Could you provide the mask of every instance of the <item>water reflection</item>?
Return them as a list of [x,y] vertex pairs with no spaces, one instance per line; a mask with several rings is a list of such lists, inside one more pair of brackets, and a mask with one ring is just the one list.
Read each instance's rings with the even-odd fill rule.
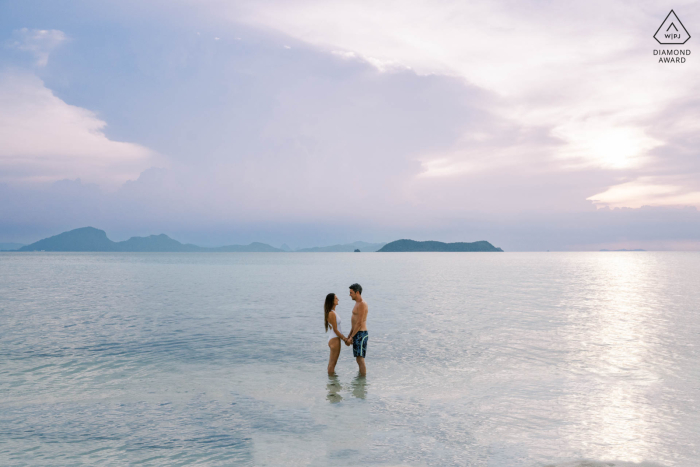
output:
[[328,382],[326,386],[328,393],[326,399],[331,403],[336,403],[340,402],[344,398],[338,393],[342,390],[342,386],[337,375],[333,374],[328,376]]
[[572,326],[569,336],[571,347],[571,368],[577,368],[581,376],[573,380],[577,386],[565,400],[572,418],[578,421],[578,429],[572,433],[572,445],[589,445],[586,454],[598,457],[606,456],[638,462],[653,455],[652,442],[658,435],[655,429],[660,417],[655,406],[649,403],[649,394],[660,377],[654,370],[669,363],[662,361],[664,354],[658,347],[662,331],[659,326],[659,309],[654,298],[653,285],[663,286],[656,281],[656,265],[646,256],[621,255],[594,256],[578,265],[587,289],[574,294],[567,307],[575,312],[571,314]]
[[[339,378],[336,374],[328,375],[328,381],[326,387],[328,392],[326,398],[331,403],[337,403],[343,400],[341,393],[343,388]],[[365,377],[358,374],[352,381],[350,384],[350,390],[354,398],[365,399],[367,395],[367,389],[368,385]]]
[[356,376],[351,384],[352,389],[352,393],[355,398],[365,399],[367,392],[366,385],[367,385],[366,381],[366,377],[358,374],[358,376]]

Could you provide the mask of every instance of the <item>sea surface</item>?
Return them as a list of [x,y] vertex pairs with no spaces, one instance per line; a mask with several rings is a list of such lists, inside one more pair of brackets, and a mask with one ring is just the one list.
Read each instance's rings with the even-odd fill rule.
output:
[[[700,252],[595,252],[577,253],[0,253],[0,466],[38,465],[461,466],[700,465]],[[338,293],[344,332],[348,332],[352,305],[347,286],[359,281],[369,306],[368,377],[360,378],[350,347],[343,346],[335,378],[327,375],[328,346],[323,324],[323,300],[328,292]]]

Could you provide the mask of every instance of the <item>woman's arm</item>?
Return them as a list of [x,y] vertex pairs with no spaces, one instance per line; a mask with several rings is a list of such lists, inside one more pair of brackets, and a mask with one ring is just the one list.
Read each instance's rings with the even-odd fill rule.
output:
[[341,340],[345,341],[345,337],[338,331],[337,327],[337,323],[336,316],[335,312],[331,312],[330,311],[328,320],[331,325],[332,323],[332,328],[335,333]]
[[355,334],[356,333],[355,329],[360,327],[356,324],[352,326],[350,333],[346,339],[343,339],[347,345],[350,345],[352,342],[352,338]]

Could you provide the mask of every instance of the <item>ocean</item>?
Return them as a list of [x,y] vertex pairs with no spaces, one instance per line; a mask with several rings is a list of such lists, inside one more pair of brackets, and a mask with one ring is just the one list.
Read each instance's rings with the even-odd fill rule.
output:
[[[700,252],[536,253],[0,253],[0,466],[22,465],[465,466],[700,465]],[[343,346],[334,378],[325,374],[329,351],[323,325],[323,301],[328,292],[338,293],[344,332],[348,333],[352,305],[347,286],[358,281],[369,306],[368,323],[367,378],[359,377],[351,348]]]

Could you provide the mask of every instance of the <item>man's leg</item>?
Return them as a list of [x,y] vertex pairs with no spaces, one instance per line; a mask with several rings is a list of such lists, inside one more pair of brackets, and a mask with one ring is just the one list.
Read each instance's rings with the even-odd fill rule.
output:
[[358,364],[360,373],[362,376],[366,376],[366,372],[365,359],[362,357],[358,357],[360,356],[356,357],[356,360]]
[[367,340],[368,338],[367,331],[360,331],[353,337],[353,356],[355,356],[357,361],[361,377],[366,375],[365,359],[367,346]]

